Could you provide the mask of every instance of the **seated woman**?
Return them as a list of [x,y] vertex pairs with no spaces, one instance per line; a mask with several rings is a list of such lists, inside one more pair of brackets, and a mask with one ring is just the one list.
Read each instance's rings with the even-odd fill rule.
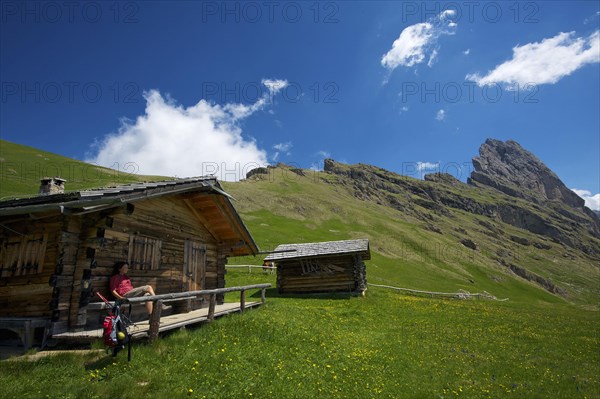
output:
[[[111,292],[116,299],[122,300],[126,298],[151,295],[156,295],[151,285],[146,285],[134,288],[128,275],[127,276],[128,266],[128,262],[116,262],[113,269],[113,274],[110,280],[110,288]],[[153,309],[153,303],[149,301],[145,303],[147,312],[150,315]]]

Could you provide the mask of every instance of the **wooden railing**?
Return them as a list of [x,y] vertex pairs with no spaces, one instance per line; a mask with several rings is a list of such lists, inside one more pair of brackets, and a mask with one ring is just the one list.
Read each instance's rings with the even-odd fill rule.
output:
[[277,268],[273,266],[253,265],[226,265],[226,268],[244,268],[248,270],[248,273],[252,273],[252,269],[255,268],[262,269],[264,273],[265,272],[269,272],[269,273],[273,274],[276,269]]
[[253,285],[205,290],[192,291],[131,298],[126,299],[126,302],[131,304],[140,303],[145,303],[149,301],[153,302],[153,310],[150,316],[148,336],[149,340],[152,341],[158,338],[163,301],[167,301],[171,302],[175,301],[191,299],[201,296],[209,295],[209,303],[207,320],[211,322],[214,318],[216,303],[216,295],[238,291],[240,292],[240,311],[244,312],[246,303],[245,294],[247,290],[261,289],[261,301],[263,304],[266,300],[266,289],[271,287],[271,283]]

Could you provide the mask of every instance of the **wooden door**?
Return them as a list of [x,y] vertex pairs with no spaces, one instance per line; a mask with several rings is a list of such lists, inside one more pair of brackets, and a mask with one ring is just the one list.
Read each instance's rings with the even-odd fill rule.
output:
[[184,290],[189,291],[201,290],[205,288],[206,262],[206,247],[204,244],[190,240],[186,240],[184,248],[183,282]]

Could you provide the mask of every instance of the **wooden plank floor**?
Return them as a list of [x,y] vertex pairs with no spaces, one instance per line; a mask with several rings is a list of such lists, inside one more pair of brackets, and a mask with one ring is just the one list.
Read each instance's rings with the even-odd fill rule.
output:
[[[202,308],[190,312],[177,314],[161,317],[160,332],[166,331],[182,327],[187,325],[199,323],[207,321],[208,308]],[[66,332],[54,335],[51,337],[58,340],[81,341],[88,341],[102,338],[102,328],[98,329],[73,332]],[[128,329],[133,338],[143,338],[148,336],[149,324],[148,320],[133,323]],[[240,302],[233,302],[215,306],[215,318],[224,315],[240,311]],[[256,302],[246,302],[245,307],[246,309],[259,306],[263,303],[257,300]]]

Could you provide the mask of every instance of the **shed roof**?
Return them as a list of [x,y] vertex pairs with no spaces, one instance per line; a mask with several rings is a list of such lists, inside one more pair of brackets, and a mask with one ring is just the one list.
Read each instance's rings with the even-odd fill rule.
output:
[[303,258],[334,255],[345,254],[359,254],[363,255],[364,259],[370,259],[369,239],[357,239],[353,240],[347,240],[298,244],[283,244],[278,246],[273,253],[269,254],[264,261],[274,261],[288,259]]
[[[236,255],[255,254],[260,250],[230,201],[231,197],[224,191],[214,176],[176,179],[164,181],[135,183],[102,188],[38,196],[0,201],[0,217],[40,214],[82,214],[99,211],[162,196],[178,196],[197,210],[196,215],[201,218],[202,211],[210,211],[221,216],[215,216],[208,222],[231,225],[229,233],[221,238],[229,241],[234,238],[241,241],[246,249],[239,248],[234,251]],[[205,225],[205,220],[198,220]]]

